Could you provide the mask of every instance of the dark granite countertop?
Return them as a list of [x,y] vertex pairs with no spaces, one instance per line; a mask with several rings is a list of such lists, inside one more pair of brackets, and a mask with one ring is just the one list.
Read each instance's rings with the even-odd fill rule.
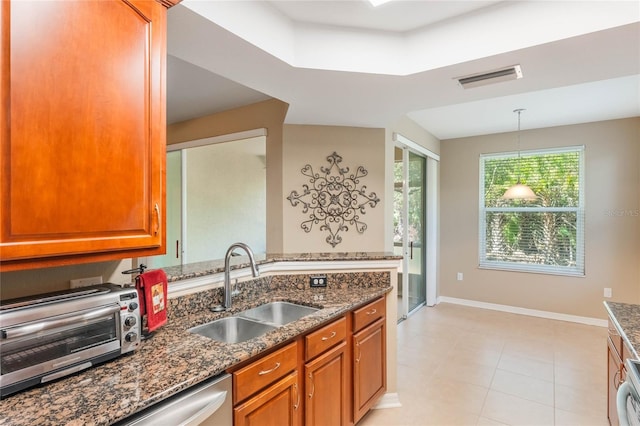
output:
[[[331,285],[327,288],[308,288],[308,276],[303,274],[274,276],[255,279],[237,284],[240,295],[234,298],[234,308],[228,313],[212,313],[208,308],[212,303],[219,303],[222,295],[221,289],[208,290],[169,300],[169,321],[133,353],[69,377],[7,397],[0,401],[0,425],[108,425],[211,377],[218,375],[230,367],[294,338],[386,293],[391,290],[389,272],[354,272],[329,274]],[[235,344],[224,344],[199,335],[189,333],[187,329],[273,300],[283,300],[318,307],[318,311],[257,338]]]
[[640,349],[640,305],[616,302],[605,301],[604,305],[616,328],[624,340],[632,350],[633,355],[636,359],[640,359],[638,355],[638,349]]
[[[340,252],[336,253],[296,253],[280,254],[276,253],[256,254],[255,258],[257,265],[262,265],[280,262],[333,261],[351,261],[374,260],[395,260],[402,259],[402,257],[389,252]],[[193,278],[224,272],[224,259],[192,263],[182,265],[162,268],[165,272],[169,282],[173,282]],[[249,260],[248,256],[233,256],[231,263],[231,269],[245,268],[249,266]]]

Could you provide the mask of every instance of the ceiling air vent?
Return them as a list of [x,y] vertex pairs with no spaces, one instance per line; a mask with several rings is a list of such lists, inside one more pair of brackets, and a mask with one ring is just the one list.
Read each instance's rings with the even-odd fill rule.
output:
[[516,65],[488,72],[461,77],[456,78],[458,82],[464,89],[482,86],[510,80],[514,80],[522,78],[522,73],[520,65]]

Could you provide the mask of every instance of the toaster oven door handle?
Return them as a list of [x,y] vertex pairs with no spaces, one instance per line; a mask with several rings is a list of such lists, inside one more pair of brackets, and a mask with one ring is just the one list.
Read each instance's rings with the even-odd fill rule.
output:
[[3,339],[9,339],[31,335],[40,332],[74,324],[82,324],[83,322],[109,315],[119,312],[120,308],[118,304],[106,306],[56,318],[47,319],[20,326],[3,329],[0,334]]

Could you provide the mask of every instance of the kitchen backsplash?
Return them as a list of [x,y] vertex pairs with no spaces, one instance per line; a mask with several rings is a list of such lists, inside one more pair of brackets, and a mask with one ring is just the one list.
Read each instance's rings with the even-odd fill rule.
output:
[[[318,274],[289,274],[261,277],[233,284],[233,289],[239,293],[233,296],[234,303],[239,305],[246,301],[251,302],[258,302],[260,298],[274,290],[285,289],[303,291],[308,290],[307,301],[310,305],[321,303],[323,292],[333,289],[338,289],[386,287],[390,284],[390,272],[352,272],[350,273],[329,273],[320,275],[326,277],[327,288],[311,288],[309,282],[310,278]],[[208,308],[223,303],[223,287],[213,289],[207,290],[169,299],[169,322],[174,317]]]

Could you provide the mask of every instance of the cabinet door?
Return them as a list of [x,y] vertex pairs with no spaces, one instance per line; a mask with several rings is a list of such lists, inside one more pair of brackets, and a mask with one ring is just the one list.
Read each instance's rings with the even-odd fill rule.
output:
[[342,342],[340,345],[322,355],[305,365],[305,395],[306,399],[305,412],[305,426],[337,426],[347,424],[347,406],[348,402],[347,383],[347,363],[346,342]]
[[299,391],[298,376],[297,372],[293,372],[281,380],[272,385],[245,402],[234,409],[234,426],[293,426],[301,424],[300,405],[301,396]]
[[363,330],[353,335],[353,379],[354,423],[358,421],[373,405],[386,390],[386,356],[385,319],[382,318]]
[[138,0],[80,1],[21,1],[2,1],[0,8],[2,54],[0,92],[1,135],[0,250],[3,270],[128,257],[132,255],[164,253],[164,185],[166,120],[165,116],[166,8],[158,2]]

